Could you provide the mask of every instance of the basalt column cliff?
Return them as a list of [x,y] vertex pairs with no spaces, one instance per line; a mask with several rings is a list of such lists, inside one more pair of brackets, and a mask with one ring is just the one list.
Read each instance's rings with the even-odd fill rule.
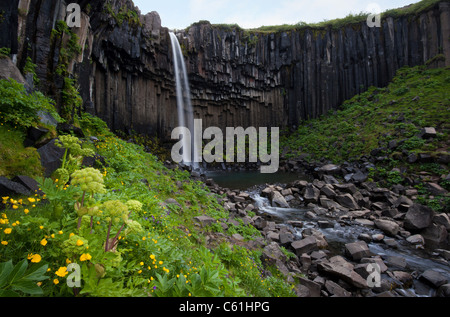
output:
[[[204,126],[288,127],[297,125],[301,119],[316,117],[338,107],[344,101],[372,86],[385,86],[400,67],[423,64],[432,60],[431,66],[450,65],[450,2],[443,1],[423,11],[407,16],[383,18],[381,28],[370,28],[363,22],[336,29],[331,27],[317,28],[305,27],[283,32],[251,32],[235,27],[215,26],[205,22],[196,23],[186,30],[177,32],[187,63],[196,117],[204,119]],[[172,53],[168,29],[161,26],[161,20],[156,11],[142,16],[130,0],[61,1],[31,0],[15,0],[0,2],[0,25],[2,30],[9,30],[0,34],[0,47],[8,47],[16,58],[18,67],[22,70],[29,56],[37,66],[37,74],[40,80],[39,88],[57,101],[60,107],[65,105],[60,93],[64,88],[64,72],[55,72],[67,56],[69,39],[76,39],[79,48],[64,65],[70,77],[76,78],[80,88],[84,109],[104,119],[112,129],[157,135],[168,139],[173,128],[177,127],[176,103]],[[81,27],[71,29],[69,34],[55,32],[59,22],[66,19],[68,3],[81,4]]]

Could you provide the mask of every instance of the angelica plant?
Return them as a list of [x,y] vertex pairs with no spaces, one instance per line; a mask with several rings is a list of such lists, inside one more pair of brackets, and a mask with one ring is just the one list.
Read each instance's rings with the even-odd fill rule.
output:
[[[79,218],[78,221],[78,230],[81,226],[81,221],[83,216],[88,215],[91,217],[91,231],[93,224],[93,217],[99,215],[100,211],[96,203],[94,198],[94,194],[99,193],[106,193],[103,176],[100,171],[93,168],[86,168],[75,172],[71,175],[72,179],[72,186],[79,186],[83,193],[80,201],[76,201],[75,206],[74,206]],[[86,194],[90,195],[90,197],[86,197]]]

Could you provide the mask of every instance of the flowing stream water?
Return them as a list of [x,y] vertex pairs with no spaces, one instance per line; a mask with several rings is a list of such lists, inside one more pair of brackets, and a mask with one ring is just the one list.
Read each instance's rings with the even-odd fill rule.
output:
[[[329,251],[334,255],[344,255],[345,244],[352,243],[358,241],[360,235],[364,233],[370,236],[383,233],[380,230],[357,224],[358,223],[344,223],[337,219],[320,216],[313,220],[307,217],[307,213],[311,209],[305,208],[284,208],[272,207],[269,199],[261,196],[260,191],[257,187],[266,183],[274,184],[276,183],[285,184],[297,180],[304,180],[311,181],[307,177],[296,174],[283,173],[271,175],[261,176],[256,172],[212,172],[208,175],[222,187],[239,189],[249,193],[254,201],[254,205],[259,209],[260,213],[264,214],[277,223],[288,226],[295,232],[298,238],[302,238],[302,234],[305,229],[312,228],[320,231],[326,239],[329,245]],[[450,281],[450,266],[448,261],[442,260],[431,253],[433,251],[417,249],[406,242],[407,241],[398,241],[398,248],[393,248],[389,247],[383,243],[368,243],[369,248],[374,255],[379,255],[384,259],[391,257],[401,257],[406,260],[407,266],[404,270],[411,273],[415,272],[420,275],[427,270],[432,269],[439,272]],[[303,228],[294,228],[287,223],[292,220],[295,221],[302,221],[304,224]],[[320,228],[319,223],[320,220],[331,222],[332,228]],[[409,290],[410,293],[414,293],[414,290]]]

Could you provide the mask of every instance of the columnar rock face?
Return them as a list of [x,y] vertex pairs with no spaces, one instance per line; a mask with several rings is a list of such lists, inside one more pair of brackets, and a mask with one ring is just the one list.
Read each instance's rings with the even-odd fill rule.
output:
[[[434,66],[450,65],[450,2],[441,2],[420,14],[383,20],[380,28],[369,28],[365,22],[336,29],[303,28],[286,32],[260,33],[245,31],[238,28],[214,26],[208,23],[197,23],[186,30],[177,32],[187,61],[196,116],[204,120],[204,126],[283,127],[296,126],[302,119],[318,117],[337,107],[344,101],[372,86],[385,86],[401,66],[422,64],[437,56]],[[61,58],[62,45],[52,38],[52,31],[59,20],[65,20],[67,3],[78,2],[82,8],[81,27],[71,29],[77,34],[82,51],[69,65],[69,71],[77,77],[86,110],[102,118],[114,129],[127,131],[132,130],[167,138],[177,122],[172,53],[168,29],[161,26],[159,15],[155,12],[133,18],[132,11],[138,11],[130,0],[59,1],[17,0],[0,2],[0,25],[3,31],[0,37],[0,47],[10,47],[17,58],[18,67],[22,69],[29,56],[36,65],[41,88],[61,105],[61,90],[64,81],[54,73]]]

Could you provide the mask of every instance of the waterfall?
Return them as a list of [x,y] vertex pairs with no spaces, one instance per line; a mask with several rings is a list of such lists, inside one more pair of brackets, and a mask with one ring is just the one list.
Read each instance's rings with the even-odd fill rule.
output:
[[188,151],[183,151],[183,163],[190,166],[195,169],[199,168],[195,160],[198,156],[198,151],[194,144],[194,118],[193,109],[191,101],[191,96],[187,72],[183,54],[178,39],[175,34],[171,32],[170,35],[174,60],[174,69],[176,84],[176,93],[177,101],[178,121],[179,127],[187,127],[191,133],[191,142],[183,135],[183,150],[184,150],[191,146],[191,157],[189,157]]

